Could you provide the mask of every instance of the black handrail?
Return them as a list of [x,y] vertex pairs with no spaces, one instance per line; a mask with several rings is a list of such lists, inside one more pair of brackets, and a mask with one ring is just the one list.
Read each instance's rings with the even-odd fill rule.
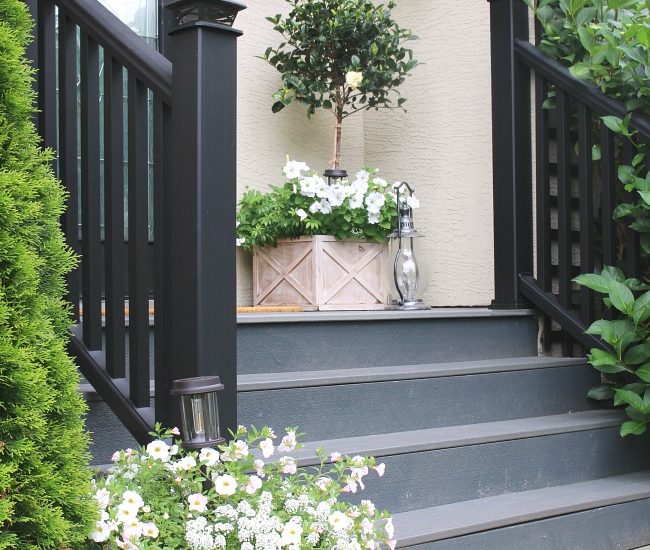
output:
[[[543,53],[528,41],[519,39],[514,41],[514,49],[518,59],[524,63],[538,74],[557,86],[586,106],[604,116],[608,115],[623,118],[628,114],[627,108],[621,103],[607,96],[599,89],[586,81],[578,79],[572,76],[568,68]],[[639,114],[634,114],[631,119],[630,126],[638,131],[643,138],[650,141],[650,118]]]
[[69,18],[77,24],[101,46],[109,51],[113,57],[122,65],[135,74],[140,81],[159,95],[164,102],[170,105],[172,96],[172,64],[167,58],[150,46],[104,6],[98,2],[85,0],[57,0],[56,4],[62,9]]

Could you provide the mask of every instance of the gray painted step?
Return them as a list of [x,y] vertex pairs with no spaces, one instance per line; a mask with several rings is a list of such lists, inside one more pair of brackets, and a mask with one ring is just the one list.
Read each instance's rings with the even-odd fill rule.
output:
[[331,370],[279,372],[243,375],[238,375],[238,388],[239,392],[350,384],[459,376],[571,366],[580,366],[585,365],[584,359],[576,358],[532,357],[523,357],[427,364],[339,369]]
[[[405,427],[420,429],[550,415],[590,409],[596,406],[586,398],[587,392],[599,379],[595,370],[585,365],[561,366],[549,358],[537,358],[532,362],[514,361],[510,372],[490,361],[492,372],[477,374],[481,368],[476,362],[456,364],[454,376],[446,369],[444,376],[438,376],[437,365],[394,367],[392,374],[370,369],[374,382],[345,383],[345,372],[321,376],[316,372],[295,374],[300,386],[284,389],[241,391],[238,399],[239,420],[241,424],[268,425],[280,431],[289,426],[299,426],[306,440],[342,438],[403,431]],[[262,388],[261,380],[246,378],[241,388]],[[279,373],[282,383],[291,384],[290,375]],[[354,371],[352,376],[359,380],[363,375]],[[414,370],[420,370],[417,378],[412,378]]]
[[497,311],[486,309],[441,308],[427,312],[321,312],[317,313],[240,315],[238,319],[238,363],[240,375],[272,372],[354,368],[362,366],[382,366],[419,364],[446,361],[461,361],[537,355],[538,322],[530,310],[510,311]]
[[386,464],[386,475],[380,480],[370,477],[364,492],[352,496],[352,500],[371,499],[378,507],[397,512],[442,505],[460,501],[577,482],[627,473],[647,467],[650,437],[621,440],[618,431],[622,416],[619,411],[593,411],[580,413],[426,430],[308,443],[296,455],[302,465],[317,464],[316,449],[320,448],[352,454],[373,455]]
[[[650,470],[567,485],[484,498],[409,512],[394,515],[399,548],[413,547],[419,550],[456,550],[521,549],[525,544],[526,550],[539,549],[568,550],[572,548],[583,550],[629,548],[634,546],[603,546],[602,541],[596,546],[583,545],[581,541],[590,539],[590,532],[577,533],[568,529],[554,532],[552,523],[546,525],[546,531],[538,531],[552,537],[558,542],[564,540],[564,536],[573,536],[579,542],[569,545],[549,546],[543,535],[541,539],[528,538],[527,534],[521,532],[508,540],[500,528],[520,525],[524,527],[532,522],[593,510],[608,511],[607,507],[638,501],[645,503],[635,512],[644,511],[643,540],[635,541],[635,545],[647,543],[650,532],[647,520],[647,501],[650,497]],[[483,543],[487,537],[467,536],[488,531],[492,535],[490,543]],[[434,541],[446,541],[436,545]]]

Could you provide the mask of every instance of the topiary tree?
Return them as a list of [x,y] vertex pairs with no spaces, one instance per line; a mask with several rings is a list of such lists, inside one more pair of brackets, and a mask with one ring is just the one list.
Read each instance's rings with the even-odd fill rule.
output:
[[77,391],[79,377],[74,363],[66,353],[66,336],[70,311],[63,298],[65,287],[64,275],[74,267],[76,259],[66,246],[59,225],[65,202],[64,190],[51,172],[52,152],[42,151],[31,119],[34,113],[31,70],[24,57],[25,47],[29,42],[32,25],[24,3],[18,0],[0,0],[0,548],[34,548],[61,549],[82,544],[96,513],[90,497],[90,471],[88,465],[88,438],[83,425],[84,402]]
[[396,2],[376,5],[370,0],[286,0],[293,8],[286,18],[279,14],[267,18],[283,36],[285,41],[276,48],[269,47],[263,57],[282,74],[283,87],[274,94],[273,112],[278,112],[295,100],[306,105],[308,117],[321,108],[331,111],[335,118],[334,154],[331,163],[334,169],[340,168],[342,123],[345,118],[363,110],[387,108],[402,108],[406,99],[400,96],[395,103],[391,91],[398,95],[396,88],[404,82],[406,76],[417,64],[410,49],[404,47],[403,43],[416,38],[410,30],[402,29],[390,16]]

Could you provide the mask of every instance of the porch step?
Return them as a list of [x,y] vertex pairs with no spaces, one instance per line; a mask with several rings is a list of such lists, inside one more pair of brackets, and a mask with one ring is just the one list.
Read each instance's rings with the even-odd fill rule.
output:
[[382,311],[368,312],[336,312],[248,314],[238,316],[238,372],[244,375],[274,372],[303,371],[420,364],[438,362],[476,360],[537,355],[537,320],[532,310],[515,310],[501,311],[484,308],[437,308],[429,311],[401,312]]
[[308,443],[294,455],[302,466],[319,464],[316,451],[320,448],[352,455],[372,455],[386,464],[386,474],[381,480],[371,479],[364,492],[351,496],[352,500],[370,499],[379,507],[398,512],[443,505],[461,501],[582,481],[628,473],[646,467],[650,443],[649,438],[622,440],[617,431],[622,418],[620,411],[588,411],[577,413],[404,432],[312,442]]
[[396,514],[394,520],[399,548],[411,548],[417,550],[519,550],[524,547],[528,550],[568,550],[573,549],[608,550],[633,548],[650,540],[650,524],[647,519],[650,508],[650,470],[566,485],[483,498]]
[[240,376],[238,406],[240,422],[244,424],[268,425],[279,431],[288,426],[299,426],[306,440],[341,438],[400,432],[406,427],[416,430],[557,414],[591,409],[595,405],[585,398],[587,392],[598,380],[598,375],[581,360],[540,357],[431,364],[319,371],[283,372]]

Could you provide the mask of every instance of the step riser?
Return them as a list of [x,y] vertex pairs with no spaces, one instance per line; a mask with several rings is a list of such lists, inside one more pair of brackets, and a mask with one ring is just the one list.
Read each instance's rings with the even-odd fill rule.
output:
[[414,319],[394,321],[324,322],[294,323],[242,324],[238,326],[238,362],[240,374],[376,366],[406,365],[439,362],[475,360],[536,355],[538,324],[534,317],[519,316],[506,318]]
[[379,480],[374,474],[370,474],[366,490],[352,498],[357,501],[368,497],[380,508],[385,508],[395,513],[510,493],[573,483],[629,473],[646,467],[650,444],[650,438],[620,439],[617,427],[446,449],[377,458],[386,464],[386,474]]
[[594,403],[586,399],[587,390],[599,381],[594,370],[586,366],[537,369],[524,371],[375,383],[301,388],[281,390],[241,392],[238,397],[239,422],[246,425],[268,425],[280,431],[289,426],[299,426],[305,441],[347,437],[473,423],[557,414],[594,408]]
[[[524,549],[529,550],[627,550],[637,548],[650,542],[650,499],[641,500],[523,524],[462,537],[406,547],[410,550],[520,550]],[[398,544],[398,548],[406,548]]]

